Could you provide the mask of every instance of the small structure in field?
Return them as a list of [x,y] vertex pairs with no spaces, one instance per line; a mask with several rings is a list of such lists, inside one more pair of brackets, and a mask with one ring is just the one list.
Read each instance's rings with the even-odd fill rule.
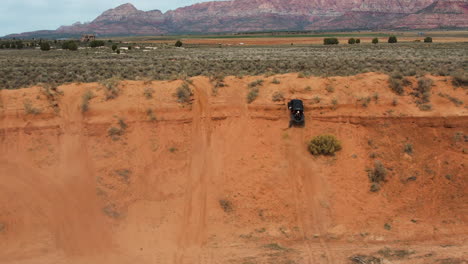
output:
[[96,36],[93,34],[84,34],[83,36],[82,34],[80,41],[83,42],[88,42],[96,40]]

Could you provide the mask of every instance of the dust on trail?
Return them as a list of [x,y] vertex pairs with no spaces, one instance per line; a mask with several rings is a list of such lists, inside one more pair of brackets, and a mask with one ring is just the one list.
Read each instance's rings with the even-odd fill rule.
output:
[[[194,263],[253,263],[342,264],[355,254],[375,255],[383,247],[414,250],[418,253],[407,259],[392,261],[397,264],[437,263],[438,259],[463,259],[467,251],[468,193],[466,143],[464,135],[468,135],[467,109],[436,95],[441,92],[467,102],[465,89],[453,88],[446,77],[429,76],[434,82],[432,97],[433,111],[420,111],[414,103],[410,86],[398,100],[398,107],[391,103],[396,96],[388,86],[388,75],[369,73],[356,76],[327,78],[297,78],[297,74],[266,76],[227,77],[217,96],[211,94],[213,83],[206,77],[193,77],[194,100],[191,105],[178,103],[174,91],[183,81],[144,82],[122,81],[120,97],[107,101],[99,84],[72,84],[59,87],[65,94],[58,98],[60,113],[54,113],[38,87],[14,91],[0,90],[0,254],[0,262],[10,264],[64,263],[68,264],[95,263],[189,264]],[[312,157],[307,150],[307,141],[317,134],[332,133],[342,141],[343,149],[334,157]],[[286,99],[297,98],[305,100],[306,127],[286,129],[289,117],[284,102],[272,102],[272,95],[279,90]],[[366,171],[375,161],[369,157],[374,151],[389,170],[388,180],[377,194],[370,192]],[[116,116],[124,119],[129,126],[119,140],[112,140],[107,130],[116,124]],[[247,84],[258,79],[265,80],[256,99],[251,105],[246,102]],[[96,96],[90,100],[87,114],[80,111],[81,95],[91,89]],[[363,108],[356,99],[379,93],[379,100]],[[37,115],[25,114],[23,100],[30,100],[32,105],[43,111]],[[102,208],[114,203],[118,217],[109,216]],[[232,201],[232,211],[226,212],[219,204],[220,199]],[[414,153],[406,156],[401,149],[406,142],[414,145]],[[143,97],[146,86],[155,90],[151,100]],[[121,169],[131,171],[129,178],[122,178],[115,172]],[[156,120],[148,118],[147,109],[152,109]],[[330,83],[336,88],[332,94],[325,89]],[[330,103],[335,97],[339,101],[335,108]],[[393,225],[391,230],[384,229],[385,222]],[[271,83],[275,77],[281,85]],[[417,78],[409,77],[414,86]],[[270,249],[264,245],[280,245]]]
[[182,223],[184,223],[180,230],[179,240],[180,250],[177,254],[175,263],[181,264],[186,263],[207,263],[204,256],[203,247],[206,242],[207,214],[207,197],[210,183],[210,179],[213,175],[212,155],[211,144],[211,114],[208,95],[204,83],[195,82],[194,86],[195,90],[195,101],[193,107],[191,154],[188,176],[188,181],[186,189]]

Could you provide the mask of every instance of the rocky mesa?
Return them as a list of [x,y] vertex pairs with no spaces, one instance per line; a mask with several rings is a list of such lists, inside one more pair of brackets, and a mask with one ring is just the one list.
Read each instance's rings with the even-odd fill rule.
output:
[[93,33],[103,36],[199,33],[244,32],[278,30],[370,30],[397,29],[411,29],[468,28],[468,0],[355,0],[350,1],[340,0],[314,0],[310,1],[302,0],[233,0],[229,1],[216,1],[200,3],[163,13],[159,10],[143,11],[128,3],[106,11],[90,23],[78,23],[68,26],[63,26],[55,30],[40,31],[9,35],[8,37],[32,37],[65,36],[79,35],[83,33]]

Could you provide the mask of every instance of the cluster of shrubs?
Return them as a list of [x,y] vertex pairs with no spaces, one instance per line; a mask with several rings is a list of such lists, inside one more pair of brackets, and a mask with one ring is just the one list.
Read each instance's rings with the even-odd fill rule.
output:
[[26,46],[25,45],[22,40],[15,40],[11,41],[1,41],[0,44],[0,49],[22,49]]
[[339,44],[339,40],[336,38],[324,38],[324,45],[335,45]]
[[352,38],[348,39],[348,44],[352,44],[350,45],[356,44],[360,44],[360,39],[359,39]]

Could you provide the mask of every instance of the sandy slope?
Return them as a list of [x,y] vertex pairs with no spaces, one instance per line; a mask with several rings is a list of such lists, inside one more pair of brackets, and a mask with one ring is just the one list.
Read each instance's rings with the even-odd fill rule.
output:
[[[194,101],[188,105],[178,104],[173,94],[182,81],[149,82],[127,81],[121,83],[122,94],[116,99],[105,101],[103,88],[97,83],[59,86],[64,95],[58,96],[58,114],[38,87],[11,91],[0,91],[0,263],[347,263],[350,256],[360,254],[384,257],[375,252],[385,248],[408,250],[411,254],[402,258],[387,256],[384,263],[466,263],[468,252],[468,185],[466,141],[458,132],[468,135],[468,110],[465,105],[457,106],[436,94],[443,92],[468,103],[467,91],[462,88],[454,89],[446,77],[431,77],[435,82],[432,92],[433,111],[423,112],[416,107],[411,96],[398,97],[388,88],[387,75],[369,73],[351,77],[319,78],[297,78],[297,74],[263,77],[226,78],[227,87],[220,88],[217,96],[212,95],[213,84],[205,77],[193,78]],[[314,135],[331,132],[343,142],[343,149],[334,157],[313,157],[307,152],[306,144]],[[288,116],[284,102],[271,102],[271,95],[280,89],[286,98],[302,98],[306,105],[306,128],[287,128]],[[370,192],[366,169],[373,165],[372,152],[389,170],[388,180],[377,194]],[[256,79],[265,79],[258,99],[251,104],[246,103],[247,84]],[[113,139],[108,135],[109,127],[118,127],[118,119],[123,119],[128,126],[123,135]],[[82,95],[90,89],[97,96],[91,100],[89,113],[81,113]],[[43,112],[38,115],[26,115],[23,108],[26,99]],[[363,108],[356,99],[378,93],[379,98]],[[144,87],[153,87],[155,92],[151,100],[143,96]],[[404,143],[414,144],[414,155],[403,153]],[[233,207],[223,211],[221,200],[230,202]],[[147,109],[153,109],[156,121],[149,120]],[[327,84],[335,87],[334,93],[325,91]],[[331,99],[338,99],[336,109],[332,106]],[[317,95],[321,98],[321,103],[312,103]],[[398,106],[392,106],[393,98],[398,98]],[[281,84],[271,84],[273,78],[280,80]]]

